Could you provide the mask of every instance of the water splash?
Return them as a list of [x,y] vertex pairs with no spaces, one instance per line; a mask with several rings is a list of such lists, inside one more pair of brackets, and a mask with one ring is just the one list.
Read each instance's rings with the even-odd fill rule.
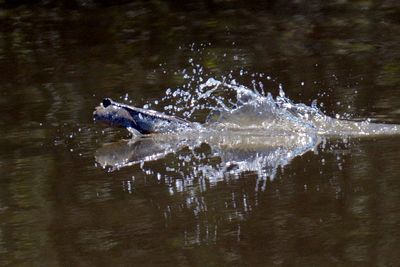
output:
[[281,85],[279,87],[279,95],[274,98],[270,92],[266,94],[239,84],[234,79],[228,82],[210,78],[206,82],[198,83],[194,90],[179,88],[174,91],[167,89],[165,97],[158,104],[165,102],[175,103],[166,106],[166,111],[174,115],[182,116],[192,121],[196,119],[199,114],[208,115],[204,120],[208,128],[213,129],[218,128],[219,130],[232,128],[244,130],[251,129],[264,129],[266,134],[284,130],[300,133],[315,134],[326,136],[337,136],[341,137],[352,136],[361,136],[391,134],[400,134],[400,129],[399,125],[381,124],[372,123],[368,120],[360,121],[342,120],[325,115],[318,107],[315,99],[310,106],[302,103],[295,103],[286,96]]
[[[279,95],[274,98],[270,93],[266,94],[239,84],[233,79],[228,82],[211,78],[204,82],[200,79],[191,77],[189,83],[197,84],[194,89],[187,84],[186,88],[167,89],[165,97],[153,104],[162,105],[169,102],[164,108],[169,114],[182,116],[193,121],[197,113],[206,115],[203,125],[197,124],[190,128],[184,128],[147,138],[141,138],[129,141],[112,153],[112,159],[106,152],[100,151],[101,156],[96,156],[97,160],[103,167],[110,166],[112,170],[127,166],[160,159],[171,153],[178,153],[184,148],[188,148],[193,151],[202,144],[209,144],[214,156],[218,156],[221,161],[219,165],[210,167],[210,163],[194,165],[198,173],[207,173],[207,177],[212,180],[219,181],[227,172],[235,175],[249,171],[257,172],[260,177],[274,177],[278,167],[288,164],[293,158],[311,150],[327,137],[344,138],[351,136],[364,136],[400,133],[399,125],[375,124],[368,121],[358,122],[336,119],[325,115],[318,107],[315,100],[310,106],[300,103],[295,103],[287,97],[281,85],[279,85]],[[199,69],[193,73],[197,75],[202,75],[202,69],[196,65]]]
[[[192,181],[196,179],[207,179],[212,185],[230,176],[237,176],[246,172],[254,172],[263,181],[275,177],[278,169],[290,163],[292,159],[314,149],[328,138],[347,138],[353,136],[373,136],[385,134],[400,134],[399,125],[377,124],[366,121],[358,122],[333,118],[326,115],[318,108],[316,101],[312,102],[310,106],[302,103],[295,103],[285,95],[283,88],[279,84],[279,94],[274,98],[271,93],[264,93],[263,87],[251,89],[238,83],[235,79],[229,78],[203,80],[203,69],[197,64],[192,76],[184,74],[187,84],[174,90],[168,88],[165,95],[161,100],[146,104],[146,106],[163,106],[166,113],[183,117],[190,121],[203,120],[203,125],[195,124],[191,127],[143,138],[137,137],[129,141],[123,141],[103,147],[97,151],[96,160],[100,165],[112,171],[128,166],[139,165],[143,172],[147,174],[154,171],[145,168],[145,163],[160,160],[169,155],[176,155],[179,165],[171,171],[179,174],[186,181]],[[208,145],[210,153],[204,157],[203,145]],[[191,166],[190,172],[182,166]],[[183,153],[187,149],[191,153]],[[165,169],[172,170],[167,165]]]
[[[150,177],[167,187],[170,195],[181,196],[182,200],[177,202],[175,208],[187,207],[192,211],[195,218],[200,222],[199,218],[209,210],[215,209],[215,203],[209,202],[202,193],[216,187],[221,182],[237,181],[240,176],[249,174],[256,178],[254,192],[256,201],[248,202],[247,194],[232,194],[231,203],[216,209],[225,211],[225,219],[236,222],[240,234],[240,223],[258,204],[257,192],[266,191],[270,182],[280,175],[294,159],[312,151],[317,153],[321,150],[331,150],[337,157],[338,170],[343,162],[338,151],[346,151],[351,144],[348,137],[399,133],[398,125],[373,124],[368,121],[356,122],[336,119],[325,115],[318,107],[315,100],[310,106],[300,103],[295,103],[286,96],[281,85],[278,96],[238,84],[235,80],[209,78],[205,80],[189,78],[193,86],[188,85],[184,88],[166,89],[166,95],[160,101],[151,103],[155,106],[164,107],[165,113],[181,116],[191,121],[203,120],[203,124],[173,132],[145,137],[137,137],[105,145],[96,151],[96,160],[102,167],[112,171],[131,166],[144,175],[145,180]],[[185,232],[185,242],[196,244],[202,242],[199,237],[202,231],[208,236],[208,222],[203,230],[198,222],[195,233]],[[135,181],[132,177],[123,183],[123,190],[132,194],[135,189]],[[341,147],[329,147],[328,139],[334,137]],[[167,223],[171,215],[171,208],[169,204],[164,210]],[[207,241],[217,237],[217,225],[211,226],[213,234]],[[319,164],[326,164],[323,157]]]

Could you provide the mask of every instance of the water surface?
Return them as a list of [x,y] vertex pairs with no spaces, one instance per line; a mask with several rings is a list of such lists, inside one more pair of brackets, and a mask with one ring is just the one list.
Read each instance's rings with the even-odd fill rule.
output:
[[[97,158],[127,147],[128,132],[92,123],[93,108],[105,97],[184,116],[185,109],[173,110],[181,106],[168,92],[196,90],[200,79],[235,80],[237,84],[278,95],[280,84],[291,100],[309,105],[315,98],[321,110],[329,116],[400,124],[399,70],[400,44],[399,6],[389,1],[339,3],[265,7],[222,5],[211,12],[199,6],[188,10],[168,5],[133,4],[83,9],[69,9],[32,6],[0,10],[0,146],[0,265],[101,266],[120,265],[223,266],[316,265],[320,266],[367,265],[395,265],[398,261],[400,212],[398,205],[400,194],[400,136],[394,135],[381,137],[332,139],[321,142],[315,147],[282,159],[272,169],[265,165],[244,171],[217,168],[225,159],[244,154],[236,151],[217,151],[207,142],[181,148],[156,159],[110,171],[99,164]],[[204,122],[208,113],[200,109],[191,114],[192,121]],[[227,100],[231,95],[220,93]],[[255,155],[249,152],[247,159]]]

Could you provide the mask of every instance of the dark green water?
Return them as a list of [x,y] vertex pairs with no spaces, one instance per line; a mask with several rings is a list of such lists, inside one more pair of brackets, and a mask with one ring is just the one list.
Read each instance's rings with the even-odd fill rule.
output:
[[[95,154],[104,143],[115,142],[128,136],[124,131],[93,124],[92,111],[105,95],[117,99],[128,94],[132,104],[140,106],[163,97],[167,88],[176,88],[187,83],[179,72],[184,69],[191,71],[190,59],[202,65],[205,71],[204,79],[230,75],[241,84],[252,87],[253,73],[263,73],[264,89],[277,95],[280,82],[292,100],[309,104],[314,98],[324,103],[323,110],[328,114],[372,119],[379,122],[400,123],[400,6],[394,1],[334,1],[330,4],[304,3],[295,4],[261,8],[254,4],[240,4],[240,8],[225,2],[211,12],[195,5],[185,10],[157,2],[76,10],[38,7],[22,7],[0,10],[0,265],[21,266],[336,266],[396,266],[400,259],[400,136],[354,139],[344,146],[341,141],[332,141],[300,156],[278,170],[275,177],[264,180],[255,172],[246,172],[239,175],[224,174],[222,179],[214,180],[203,174],[191,173],[197,163],[191,160],[182,165],[182,158],[188,151],[184,150],[158,160],[109,172],[96,165]],[[208,144],[196,148],[212,161],[218,161],[218,155],[210,156]]]

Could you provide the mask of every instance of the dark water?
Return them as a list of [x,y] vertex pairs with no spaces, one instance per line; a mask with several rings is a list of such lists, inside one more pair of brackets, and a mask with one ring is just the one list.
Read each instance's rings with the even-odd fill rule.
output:
[[[134,105],[140,106],[163,97],[167,88],[173,89],[188,83],[181,71],[193,72],[193,61],[204,68],[204,79],[231,76],[241,84],[252,87],[252,80],[263,83],[265,90],[277,94],[280,83],[292,100],[309,104],[314,99],[324,103],[322,108],[326,114],[366,118],[381,122],[400,123],[400,7],[396,1],[339,1],[326,4],[298,1],[298,4],[265,6],[224,2],[210,11],[198,3],[180,8],[159,2],[83,9],[64,9],[34,6],[0,10],[0,265],[23,266],[168,266],[269,266],[273,265],[296,266],[396,266],[400,259],[400,136],[352,139],[344,146],[342,140],[332,140],[294,159],[277,170],[276,176],[266,178],[253,171],[232,175],[228,171],[218,180],[194,172],[197,162],[182,160],[191,150],[184,149],[163,158],[109,172],[96,164],[95,153],[105,144],[129,137],[127,132],[92,123],[92,111],[103,97],[124,98],[126,93]],[[212,155],[207,143],[196,148],[210,163],[219,161],[218,155]],[[254,78],[255,74],[264,73],[263,77]]]

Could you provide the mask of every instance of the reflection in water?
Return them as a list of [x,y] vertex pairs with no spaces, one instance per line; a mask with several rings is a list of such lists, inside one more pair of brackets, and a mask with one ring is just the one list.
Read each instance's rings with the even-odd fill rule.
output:
[[[111,166],[111,170],[138,164],[142,165],[147,162],[165,158],[169,154],[175,154],[181,162],[177,165],[185,167],[185,162],[192,167],[191,173],[196,177],[200,176],[209,179],[212,184],[222,179],[227,173],[238,175],[243,172],[256,172],[261,179],[273,178],[279,166],[285,166],[295,157],[301,155],[315,147],[319,142],[317,137],[285,133],[270,135],[265,134],[257,136],[255,129],[252,135],[245,134],[235,131],[229,133],[223,132],[202,135],[198,135],[194,138],[195,132],[191,137],[189,131],[184,138],[175,135],[158,135],[142,138],[138,137],[128,141],[121,141],[111,144],[106,144],[96,152],[96,161],[104,168]],[[183,148],[187,148],[183,156],[179,153]],[[180,168],[176,168],[174,172],[180,173]]]
[[[281,93],[275,100],[269,95],[263,96],[242,86],[223,84],[228,88],[235,88],[237,103],[230,101],[232,109],[223,103],[224,99],[211,97],[222,83],[209,79],[212,89],[204,92],[200,86],[197,92],[200,100],[206,95],[217,102],[222,108],[202,105],[214,111],[205,125],[192,128],[185,128],[177,134],[173,132],[131,139],[105,145],[96,151],[96,161],[104,168],[114,171],[130,166],[129,170],[135,170],[135,175],[122,181],[122,191],[135,196],[142,186],[140,177],[153,180],[151,188],[161,185],[164,197],[152,196],[150,201],[163,215],[164,227],[173,231],[178,237],[178,246],[188,249],[193,247],[210,248],[214,246],[219,247],[221,240],[234,244],[235,248],[229,247],[230,253],[224,252],[224,262],[241,262],[241,258],[246,252],[247,239],[262,236],[263,240],[269,240],[270,254],[263,257],[266,262],[276,264],[291,262],[288,258],[317,251],[323,253],[322,248],[331,251],[332,262],[347,259],[358,261],[368,261],[369,243],[340,243],[345,236],[326,235],[325,230],[337,233],[336,226],[343,216],[350,221],[357,221],[360,213],[363,217],[368,211],[369,196],[352,196],[354,203],[348,208],[348,191],[340,176],[345,162],[341,160],[352,147],[352,143],[345,137],[389,135],[399,133],[398,125],[373,124],[367,121],[361,122],[342,121],[330,118],[321,113],[316,106],[309,107],[303,104],[294,104]],[[311,149],[319,153],[333,154],[336,158],[327,161],[337,169],[329,174],[329,180],[321,182],[284,182],[283,170],[293,168],[293,163],[297,158],[301,165],[292,174],[294,179],[298,178],[297,171],[305,173],[309,164],[316,170],[324,168],[326,161],[323,156],[315,165],[306,160]],[[303,201],[319,211],[314,214],[301,213]],[[368,239],[371,229],[369,224],[365,234],[361,229],[353,230],[355,235]],[[197,99],[193,99],[184,108],[197,107]],[[343,137],[329,142],[328,137]],[[178,94],[188,96],[187,92],[180,90]],[[262,253],[259,248],[254,248],[255,254]],[[313,198],[322,199],[318,204]],[[174,226],[183,222],[183,227]],[[324,207],[328,202],[332,207]],[[207,254],[215,255],[208,250]],[[311,258],[306,263],[313,262]]]
[[[36,265],[41,266],[246,266],[290,265],[295,266],[347,266],[362,265],[395,266],[399,260],[400,241],[399,182],[399,138],[388,136],[383,138],[349,139],[350,145],[325,139],[312,152],[285,158],[288,162],[268,161],[280,152],[275,145],[249,149],[260,153],[259,159],[242,147],[221,146],[204,136],[198,141],[162,139],[142,140],[147,146],[141,147],[122,141],[103,150],[103,143],[127,138],[124,133],[92,125],[92,108],[104,95],[117,100],[128,93],[133,105],[154,104],[148,108],[159,110],[177,102],[168,100],[157,105],[167,88],[196,89],[198,84],[190,73],[200,73],[204,83],[210,77],[223,81],[235,77],[238,83],[276,92],[280,82],[294,101],[308,103],[317,97],[326,114],[377,120],[399,122],[399,10],[397,1],[305,1],[294,1],[267,1],[270,5],[263,10],[259,1],[217,1],[212,13],[201,8],[202,0],[185,4],[188,10],[176,9],[160,1],[135,1],[129,5],[70,9],[45,4],[58,1],[41,1],[45,6],[29,5],[0,10],[0,265],[11,266]],[[123,155],[135,162],[135,155],[158,155],[151,159],[110,173],[94,166],[93,154],[109,156],[115,145],[126,152],[108,158],[109,165],[128,163],[117,158]],[[208,115],[195,112],[193,121],[202,121]],[[249,171],[238,172],[245,160]],[[271,173],[275,179],[264,178]],[[299,145],[306,152],[308,146]],[[163,110],[170,114],[176,110]]]
[[[323,149],[316,149],[319,154],[307,153],[300,157],[291,160],[291,164],[279,168],[276,179],[260,181],[260,176],[253,172],[238,174],[226,172],[225,176],[216,181],[207,178],[210,172],[202,172],[202,164],[211,166],[212,144],[202,145],[192,150],[183,148],[172,154],[167,155],[167,160],[157,159],[132,166],[129,171],[134,177],[122,180],[122,190],[131,196],[126,204],[133,209],[141,206],[130,202],[136,200],[151,201],[150,209],[159,209],[163,217],[165,231],[170,234],[165,237],[171,245],[189,250],[197,247],[205,250],[213,257],[217,257],[218,251],[212,251],[213,247],[228,249],[220,255],[222,262],[241,262],[244,255],[252,255],[252,263],[273,262],[289,263],[292,257],[303,257],[306,263],[314,262],[310,255],[319,250],[321,257],[314,257],[315,261],[320,263],[323,258],[330,257],[329,262],[342,261],[370,261],[369,252],[372,243],[378,241],[380,230],[375,228],[379,222],[370,213],[377,212],[374,206],[380,203],[378,189],[371,188],[368,173],[376,174],[380,171],[371,165],[361,166],[357,163],[365,152],[368,142],[361,144],[354,143],[348,148],[341,146],[342,141],[325,143]],[[103,164],[128,163],[119,159],[132,158],[134,162],[141,156],[147,157],[150,153],[146,153],[143,148],[148,145],[150,151],[154,145],[156,154],[160,151],[156,141],[152,138],[132,143],[125,141],[107,145],[99,149],[96,154],[96,159]],[[212,176],[224,164],[216,159]],[[318,177],[309,176],[318,168],[325,176]],[[383,229],[394,229],[394,222],[386,222]],[[252,240],[265,240],[262,246],[253,245]],[[390,142],[381,141],[379,146],[386,148]],[[348,230],[338,227],[345,220]],[[393,161],[386,158],[381,160],[389,165]],[[382,181],[376,181],[379,189]],[[263,247],[269,248],[266,255]],[[141,154],[134,156],[133,150]],[[234,154],[241,154],[240,150]]]
[[[168,205],[162,208],[167,226],[176,223],[174,217],[181,213],[192,213],[195,224],[181,232],[183,245],[189,246],[205,244],[209,245],[216,244],[219,235],[226,236],[225,232],[219,233],[218,225],[223,221],[233,226],[232,232],[227,235],[239,242],[241,238],[240,224],[258,204],[258,194],[266,190],[267,181],[274,178],[279,168],[283,168],[295,157],[301,155],[316,146],[319,141],[315,138],[297,135],[280,135],[269,136],[264,134],[257,136],[255,129],[252,135],[244,134],[239,131],[228,133],[212,134],[186,133],[185,138],[174,135],[156,135],[149,137],[126,140],[105,145],[96,151],[96,161],[102,166],[111,170],[119,169],[137,164],[145,176],[155,177],[168,188],[169,194],[172,198],[178,197],[179,201]],[[218,191],[221,184],[229,184],[232,179],[236,180],[245,172],[257,177],[253,189],[248,192],[225,192],[220,196],[222,203],[213,197],[207,197],[207,195],[214,195],[213,191]],[[135,178],[127,180],[122,182],[123,191],[133,194],[136,190]],[[217,219],[208,220],[216,211],[219,215]]]

